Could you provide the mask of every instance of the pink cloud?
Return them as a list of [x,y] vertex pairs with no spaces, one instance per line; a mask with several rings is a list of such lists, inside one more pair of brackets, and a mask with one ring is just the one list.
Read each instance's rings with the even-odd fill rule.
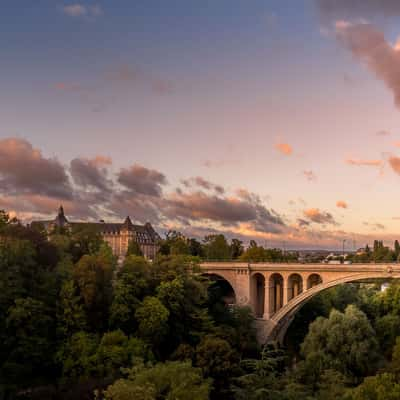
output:
[[346,160],[345,160],[347,164],[357,166],[366,166],[377,167],[381,167],[383,163],[382,160],[373,160],[353,159],[348,159]]
[[293,149],[292,146],[286,143],[279,143],[275,145],[275,148],[281,153],[288,156],[292,154],[293,153]]
[[346,202],[342,200],[338,200],[336,203],[336,206],[339,208],[347,209],[348,207],[348,206],[347,202]]
[[400,159],[399,157],[391,156],[388,160],[389,164],[393,170],[395,172],[400,175]]
[[322,224],[331,224],[335,225],[337,224],[333,217],[330,213],[321,211],[320,209],[316,208],[311,208],[303,211],[303,213],[306,218],[315,223]]
[[312,170],[304,170],[303,173],[304,177],[305,176],[308,181],[315,181],[317,178],[315,174]]
[[361,23],[355,24],[345,21],[338,21],[336,24],[336,34],[338,39],[345,47],[349,49],[353,56],[361,62],[365,64],[370,71],[379,79],[382,80],[387,87],[393,93],[395,105],[400,108],[400,49],[398,45],[393,46],[387,42],[382,32],[376,29],[373,25],[366,23]]

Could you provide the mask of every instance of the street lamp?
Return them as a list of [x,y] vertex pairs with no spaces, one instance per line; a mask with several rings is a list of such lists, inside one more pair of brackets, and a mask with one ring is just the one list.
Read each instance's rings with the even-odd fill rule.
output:
[[344,260],[344,248],[346,240],[347,239],[343,239],[342,244],[342,254]]

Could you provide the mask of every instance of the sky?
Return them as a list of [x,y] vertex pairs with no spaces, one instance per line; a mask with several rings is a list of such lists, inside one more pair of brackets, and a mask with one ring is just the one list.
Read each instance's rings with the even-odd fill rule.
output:
[[390,245],[400,234],[400,211],[398,203],[400,176],[400,3],[396,0],[157,0],[50,1],[3,0],[0,18],[0,207],[24,221],[53,217],[62,203],[70,220],[121,220],[128,215],[138,223],[151,222],[160,233],[175,229],[195,238],[218,232],[247,242],[254,238],[259,244],[293,249],[304,248],[341,249],[344,239],[348,250],[379,239]]

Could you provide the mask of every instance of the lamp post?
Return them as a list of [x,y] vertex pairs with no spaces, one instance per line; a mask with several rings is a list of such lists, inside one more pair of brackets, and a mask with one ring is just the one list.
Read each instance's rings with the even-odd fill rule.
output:
[[347,239],[343,239],[342,244],[342,251],[343,261],[344,259],[344,248],[346,240]]

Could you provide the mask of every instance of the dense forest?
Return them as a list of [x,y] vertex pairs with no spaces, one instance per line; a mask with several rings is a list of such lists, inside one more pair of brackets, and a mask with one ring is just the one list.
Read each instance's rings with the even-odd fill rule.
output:
[[251,312],[248,308],[229,307],[225,304],[223,287],[200,274],[196,267],[201,257],[253,259],[257,253],[264,260],[280,260],[287,256],[277,250],[260,248],[254,242],[246,252],[239,240],[228,243],[222,235],[207,237],[204,242],[182,240],[179,234],[173,233],[162,242],[159,256],[151,264],[142,257],[139,249],[133,242],[122,265],[118,265],[110,249],[98,233],[82,227],[77,230],[54,231],[49,237],[41,229],[24,226],[0,211],[0,399],[39,399],[156,400],[160,399],[199,400],[211,399],[256,400],[387,400],[400,398],[400,285],[393,281],[384,292],[378,282],[367,282],[342,286],[324,292],[307,303],[298,313],[287,334],[285,346],[280,347],[273,343],[261,347],[257,345]]

